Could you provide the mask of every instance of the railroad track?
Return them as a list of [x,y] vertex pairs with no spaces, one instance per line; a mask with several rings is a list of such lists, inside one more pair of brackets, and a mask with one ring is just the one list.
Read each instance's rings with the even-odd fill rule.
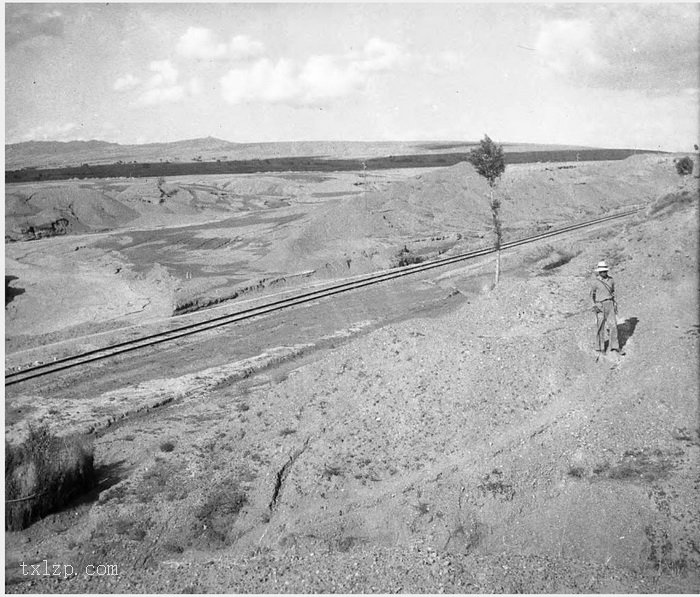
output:
[[[494,248],[490,247],[410,265],[382,272],[370,274],[317,290],[304,292],[297,295],[210,319],[115,344],[102,348],[90,350],[77,355],[65,357],[49,362],[27,367],[17,371],[5,372],[5,387],[61,371],[181,338],[313,301],[401,277],[418,273],[468,260],[495,252]],[[502,244],[501,251],[546,239],[555,236],[630,216],[640,211],[641,206],[631,210],[579,223]]]

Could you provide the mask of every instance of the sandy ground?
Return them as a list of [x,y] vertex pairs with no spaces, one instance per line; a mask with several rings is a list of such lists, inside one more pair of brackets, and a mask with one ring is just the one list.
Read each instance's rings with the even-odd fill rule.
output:
[[[113,426],[95,441],[103,485],[89,498],[18,533],[6,533],[6,588],[8,592],[548,592],[698,592],[700,588],[700,422],[698,407],[698,206],[695,192],[585,240],[523,252],[521,276],[505,277],[496,290],[473,295],[459,309],[431,317],[411,318],[362,335],[335,348],[312,352],[246,379],[202,367],[201,377],[210,381],[144,415]],[[612,264],[620,306],[618,317],[625,356],[597,358],[593,350],[593,319],[587,296],[593,264],[604,257]],[[67,579],[22,577],[20,563],[72,563],[78,574]],[[117,564],[119,575],[92,578],[82,572],[88,564]],[[152,386],[167,394],[182,379],[175,371]],[[471,281],[446,272],[439,281],[458,287]]]

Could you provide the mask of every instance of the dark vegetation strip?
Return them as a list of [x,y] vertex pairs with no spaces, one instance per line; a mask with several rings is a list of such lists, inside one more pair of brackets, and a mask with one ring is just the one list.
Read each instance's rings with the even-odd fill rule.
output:
[[[236,174],[297,171],[328,172],[370,170],[451,166],[469,159],[469,153],[445,153],[390,156],[365,159],[328,159],[311,156],[230,161],[192,162],[160,162],[97,164],[45,169],[27,168],[5,172],[5,183],[11,183],[76,179],[125,177],[130,178],[164,176]],[[651,153],[657,154],[662,152],[627,149],[585,149],[579,150],[536,151],[506,153],[505,158],[507,164],[546,162],[562,162],[620,160],[635,154]]]

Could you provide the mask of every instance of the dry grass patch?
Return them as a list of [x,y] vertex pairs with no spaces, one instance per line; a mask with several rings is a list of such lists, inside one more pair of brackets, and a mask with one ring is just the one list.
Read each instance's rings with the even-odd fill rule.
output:
[[581,253],[581,249],[578,246],[570,244],[559,244],[556,246],[549,244],[544,246],[532,248],[526,255],[526,263],[530,263],[535,265],[544,272],[550,272],[557,268],[567,264]]
[[204,501],[195,511],[196,527],[201,530],[198,534],[205,544],[211,547],[221,547],[231,544],[234,539],[231,534],[234,525],[239,513],[248,502],[247,496],[240,486],[235,476],[228,476],[216,485],[206,497]]
[[620,461],[613,464],[607,463],[601,463],[593,468],[593,479],[608,479],[617,481],[638,482],[653,482],[666,477],[675,467],[674,460],[683,454],[682,450],[666,452],[658,449],[643,449],[633,449],[625,451]]
[[689,190],[685,189],[681,191],[669,193],[658,198],[646,209],[646,216],[652,216],[664,211],[668,215],[683,208],[685,206],[698,201],[698,192],[692,192]]
[[182,465],[178,462],[169,462],[157,456],[151,466],[145,471],[133,492],[136,500],[142,503],[148,503],[160,497],[168,502],[181,500],[187,497],[189,489],[189,482],[182,477]]
[[79,495],[93,488],[96,483],[96,475],[94,467],[94,448],[91,440],[82,434],[66,437],[56,437],[49,432],[47,427],[31,428],[25,441],[18,445],[6,444],[5,467],[6,530],[13,531],[22,530],[38,519],[60,508]]

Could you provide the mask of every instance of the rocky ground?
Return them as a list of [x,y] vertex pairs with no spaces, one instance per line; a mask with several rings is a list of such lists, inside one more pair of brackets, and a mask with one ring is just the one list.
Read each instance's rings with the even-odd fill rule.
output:
[[[469,300],[458,309],[389,325],[331,349],[314,352],[240,381],[220,381],[111,428],[95,440],[102,483],[87,499],[18,533],[6,533],[6,591],[11,592],[426,592],[560,592],[697,593],[700,589],[700,422],[698,406],[698,191],[690,191],[669,196],[638,216],[586,238],[518,252],[519,275],[506,276],[495,290],[475,293],[470,279],[446,272],[436,282],[464,291]],[[620,333],[626,355],[598,358],[593,349],[593,319],[587,295],[594,264],[608,259],[618,288]],[[77,574],[68,578],[22,575],[21,563],[71,564]],[[88,576],[86,565],[118,565],[118,575]]]

